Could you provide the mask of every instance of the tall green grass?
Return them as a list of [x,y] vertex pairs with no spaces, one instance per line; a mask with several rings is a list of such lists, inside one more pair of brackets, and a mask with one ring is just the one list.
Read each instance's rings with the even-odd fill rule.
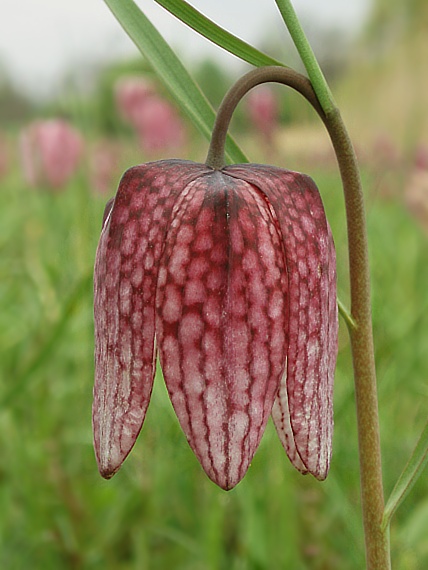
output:
[[[83,173],[61,193],[53,194],[44,189],[29,189],[15,170],[0,185],[0,567],[8,570],[41,569],[166,570],[360,569],[365,565],[360,511],[358,461],[351,364],[346,330],[341,322],[339,359],[336,374],[334,455],[330,474],[324,484],[300,475],[291,467],[270,422],[246,478],[232,492],[223,492],[207,479],[187,444],[174,415],[160,373],[156,379],[154,393],[140,438],[120,472],[108,483],[98,475],[92,448],[91,417],[93,366],[92,269],[105,200],[93,194]],[[373,197],[371,180],[367,176],[368,220],[373,281],[373,305],[386,493],[391,490],[419,435],[428,412],[428,318],[427,309],[428,258],[426,238],[398,201],[383,202]],[[428,567],[428,480],[425,472],[392,523],[393,562],[395,570],[417,570]],[[337,173],[311,172],[321,188],[337,245],[340,296],[347,301],[346,229]]]

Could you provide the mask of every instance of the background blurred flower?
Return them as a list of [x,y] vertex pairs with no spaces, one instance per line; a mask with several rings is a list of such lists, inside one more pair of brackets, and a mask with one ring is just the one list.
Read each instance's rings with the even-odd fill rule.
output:
[[134,126],[138,125],[139,116],[142,108],[147,98],[156,93],[153,84],[148,80],[138,77],[129,76],[120,78],[115,85],[115,99],[117,107],[122,118]]
[[247,108],[249,119],[257,130],[264,136],[267,141],[271,142],[275,129],[278,123],[279,115],[279,111],[278,102],[271,88],[266,86],[262,86],[250,92],[247,97]]
[[116,184],[115,180],[119,166],[121,150],[119,144],[109,140],[101,140],[96,143],[90,151],[89,165],[91,186],[97,193],[104,194],[113,193],[114,189],[112,187],[113,181]]
[[421,143],[416,147],[415,157],[414,161],[416,169],[428,171],[428,145]]
[[374,139],[371,155],[371,159],[372,165],[375,171],[377,170],[381,172],[387,169],[394,169],[401,166],[401,154],[399,149],[393,138],[387,133],[381,133]]
[[8,170],[9,164],[9,153],[6,141],[2,135],[0,133],[0,178],[6,174]]
[[154,154],[160,151],[177,149],[185,143],[185,132],[183,123],[173,107],[166,101],[156,96],[147,99],[141,110],[137,131],[140,143],[143,150],[148,154]]
[[414,167],[409,176],[404,194],[406,204],[409,210],[414,217],[420,224],[427,233],[428,231],[428,147],[421,144],[416,149],[414,161]]
[[185,128],[181,119],[174,107],[157,93],[153,84],[142,78],[133,77],[119,79],[115,89],[116,101],[120,115],[136,130],[140,144],[146,154],[152,155],[165,150],[176,150],[186,142]]
[[52,188],[59,189],[66,183],[77,169],[83,150],[83,141],[81,136],[72,126],[61,119],[35,121],[22,131],[20,141],[21,159],[24,176],[28,183],[34,186],[46,184]]

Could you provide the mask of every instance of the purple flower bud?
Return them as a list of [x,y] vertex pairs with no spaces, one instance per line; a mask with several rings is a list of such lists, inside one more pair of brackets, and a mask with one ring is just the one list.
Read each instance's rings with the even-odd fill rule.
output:
[[170,160],[140,165],[125,172],[114,201],[107,207],[95,265],[95,301],[96,369],[93,411],[94,444],[100,473],[108,479],[117,471],[134,444],[143,423],[150,398],[158,352],[168,392],[179,421],[196,456],[209,477],[222,488],[231,489],[243,478],[258,446],[270,414],[291,462],[302,472],[309,472],[321,480],[327,475],[331,453],[333,380],[337,349],[337,320],[335,255],[333,241],[318,190],[308,176],[275,167],[249,164],[229,166],[219,171],[190,161]]

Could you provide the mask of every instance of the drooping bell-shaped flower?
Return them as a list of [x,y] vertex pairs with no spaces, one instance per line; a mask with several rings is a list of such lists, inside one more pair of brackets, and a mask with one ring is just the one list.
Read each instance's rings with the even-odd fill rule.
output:
[[133,446],[143,423],[152,390],[157,351],[173,407],[190,445],[208,476],[223,489],[231,489],[244,477],[271,415],[288,456],[296,468],[323,480],[327,475],[331,455],[333,378],[337,351],[337,316],[334,244],[317,187],[308,176],[276,167],[250,164],[228,166],[218,170],[189,161],[167,160],[139,165],[125,172],[114,200],[107,205],[95,266],[95,292],[96,370],[93,410],[94,442],[99,471],[109,479],[119,468]]

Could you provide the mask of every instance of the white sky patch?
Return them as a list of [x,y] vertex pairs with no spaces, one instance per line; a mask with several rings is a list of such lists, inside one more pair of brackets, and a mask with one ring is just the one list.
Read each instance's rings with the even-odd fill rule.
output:
[[[0,20],[0,73],[3,68],[18,87],[25,89],[29,94],[46,96],[57,88],[65,74],[84,66],[88,68],[103,62],[137,54],[137,50],[113,16],[103,0],[2,0],[2,16]],[[286,32],[274,0],[193,0],[191,4],[221,25],[248,42],[260,47],[260,43],[271,35],[279,40]],[[237,60],[188,29],[152,0],[136,0],[138,4],[170,43],[187,58],[213,56],[232,66]],[[322,27],[334,27],[349,30],[356,30],[364,20],[370,7],[370,0],[324,0],[295,0],[294,5],[303,22],[311,21]],[[242,14],[244,5],[247,13]]]

